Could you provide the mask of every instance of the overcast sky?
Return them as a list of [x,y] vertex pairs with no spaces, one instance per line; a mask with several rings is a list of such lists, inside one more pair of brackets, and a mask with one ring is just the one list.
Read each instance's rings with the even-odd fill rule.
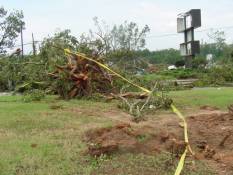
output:
[[[36,40],[41,40],[45,37],[54,33],[58,29],[71,29],[73,35],[78,36],[82,33],[87,33],[90,28],[94,29],[93,19],[96,15],[100,19],[106,21],[107,24],[111,25],[123,23],[126,20],[136,22],[141,27],[147,24],[151,29],[147,39],[147,48],[154,50],[169,48],[178,48],[180,43],[183,41],[183,35],[179,35],[162,37],[155,37],[166,34],[176,33],[176,20],[177,14],[196,8],[200,8],[202,11],[202,26],[199,30],[203,30],[209,28],[218,28],[222,27],[233,26],[233,0],[153,0],[40,0],[36,1],[30,0],[0,0],[0,7],[1,5],[8,9],[14,9],[23,10],[26,24],[26,29],[24,32],[25,42],[31,42],[31,33],[33,32]],[[233,42],[233,28],[224,28],[228,42]],[[208,38],[206,34],[209,31],[196,33],[196,39],[211,42]]]

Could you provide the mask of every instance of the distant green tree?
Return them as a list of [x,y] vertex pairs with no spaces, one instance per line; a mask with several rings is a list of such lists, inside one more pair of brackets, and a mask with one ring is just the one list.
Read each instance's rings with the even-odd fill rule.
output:
[[232,45],[230,55],[230,60],[232,64],[233,62],[233,47]]
[[94,19],[93,19],[97,30],[98,31],[94,32],[90,29],[90,33],[92,37],[99,41],[102,46],[102,49],[104,49],[104,53],[107,54],[112,52],[121,50],[122,51],[134,51],[139,50],[144,48],[146,44],[146,40],[145,39],[147,34],[150,30],[150,29],[146,24],[141,30],[135,22],[129,22],[125,21],[124,23],[119,25],[115,25],[111,28],[103,21],[101,24],[96,16]]
[[207,43],[201,44],[201,51],[200,56],[202,57],[206,57],[206,55],[211,54],[213,55],[213,58],[215,62],[222,64],[228,64],[233,62],[233,60],[231,56],[231,54],[233,50],[233,46],[232,44],[228,44],[226,43],[225,34],[223,31],[212,31],[208,34],[209,38],[214,42],[210,43]]
[[201,51],[200,55],[203,57],[206,57],[206,55],[211,54],[212,54],[215,61],[217,61],[223,58],[224,57],[224,53],[226,50],[227,45],[225,41],[226,41],[225,36],[225,35],[224,31],[214,31],[212,30],[211,32],[207,34],[209,38],[214,42],[210,43],[205,43],[201,45]]
[[21,24],[24,28],[25,23],[23,21],[23,12],[21,11],[14,11],[10,13],[8,13],[8,11],[3,8],[5,7],[0,7],[0,54],[5,53],[6,51],[6,47],[10,47],[14,46],[15,42],[15,40],[18,36],[20,32],[21,28]]
[[141,59],[137,53],[137,51],[144,49],[146,44],[146,36],[150,29],[146,24],[141,30],[136,23],[132,22],[127,22],[126,20],[123,24],[117,25],[112,26],[114,27],[109,27],[104,21],[100,22],[96,16],[94,22],[96,27],[96,31],[90,30],[89,35],[82,35],[80,42],[79,49],[84,50],[84,51],[89,49],[94,52],[98,55],[105,57],[107,62],[113,66],[120,67],[124,70],[131,72],[140,71],[144,68],[147,63]]
[[216,47],[216,49],[220,50],[219,51],[223,50],[226,45],[226,44],[225,40],[226,42],[225,33],[224,31],[218,31],[220,30],[214,31],[212,30],[211,32],[207,34],[209,38],[213,40]]
[[233,46],[231,43],[230,45],[226,45],[224,48],[222,58],[220,61],[221,64],[233,64]]
[[207,61],[205,57],[199,56],[195,57],[192,61],[192,68],[197,68],[195,69],[200,68],[205,68],[206,64],[207,66]]
[[183,59],[181,60],[176,61],[175,66],[177,67],[181,67],[185,66],[185,60]]
[[146,58],[151,62],[149,63],[156,64],[175,64],[177,61],[182,60],[182,56],[181,58],[179,50],[173,49],[167,49],[156,51],[150,51],[146,49],[147,50],[139,51],[139,54],[145,58]]

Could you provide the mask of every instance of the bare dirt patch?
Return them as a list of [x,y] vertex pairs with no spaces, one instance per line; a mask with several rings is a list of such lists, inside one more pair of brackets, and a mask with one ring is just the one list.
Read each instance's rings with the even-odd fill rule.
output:
[[[89,148],[88,153],[95,156],[98,156],[102,154],[109,154],[116,151],[121,152],[141,153],[150,154],[156,154],[162,152],[160,151],[168,150],[178,154],[178,153],[183,151],[185,146],[183,142],[178,140],[175,134],[169,133],[165,131],[159,131],[157,135],[156,132],[153,132],[153,128],[135,128],[127,124],[119,124],[114,127],[110,128],[104,128],[91,130],[86,133],[86,140],[89,144]],[[177,148],[174,147],[176,144]]]
[[214,163],[219,170],[224,173],[230,170],[232,174],[233,172],[233,119],[233,115],[230,113],[216,111],[214,112],[205,113],[188,117],[189,128],[189,132],[191,144],[196,150],[198,159],[206,159],[210,161],[214,161]]
[[[171,117],[166,116],[160,120],[148,121],[137,125],[129,123],[116,124],[116,126],[108,128],[93,129],[86,132],[85,136],[85,140],[88,144],[88,153],[94,156],[98,156],[102,154],[111,154],[115,152],[122,153],[126,152],[137,153],[142,153],[151,155],[155,155],[162,152],[169,152],[178,157],[184,150],[185,145],[183,141],[183,129],[179,124],[179,120],[173,116]],[[208,107],[208,109],[202,109],[200,113],[191,116],[187,118],[187,124],[188,122],[190,143],[196,154],[195,158],[204,160],[220,174],[229,174],[233,173],[233,117],[232,112],[222,112]]]
[[211,106],[205,105],[200,107],[201,110],[205,110],[214,111],[219,110],[219,108]]

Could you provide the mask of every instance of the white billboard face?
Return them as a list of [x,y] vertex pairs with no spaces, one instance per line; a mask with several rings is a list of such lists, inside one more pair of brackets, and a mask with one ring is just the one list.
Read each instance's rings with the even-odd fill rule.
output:
[[180,47],[180,51],[182,52],[180,52],[182,56],[186,56],[187,54],[186,49],[186,45],[185,44],[181,44]]
[[189,30],[188,32],[187,30],[187,42],[193,41],[193,30]]
[[187,46],[187,53],[188,55],[192,55],[192,47],[191,43],[188,43]]
[[213,54],[207,54],[206,59],[206,60],[210,62],[211,61],[213,60]]
[[190,15],[186,17],[186,28],[188,29],[192,27],[192,17]]
[[185,31],[185,22],[184,18],[177,18],[177,32],[180,33]]

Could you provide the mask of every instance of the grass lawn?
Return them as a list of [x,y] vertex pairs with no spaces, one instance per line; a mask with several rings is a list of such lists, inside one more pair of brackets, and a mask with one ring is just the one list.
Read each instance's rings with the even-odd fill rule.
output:
[[185,107],[192,108],[199,108],[200,106],[207,105],[213,106],[226,110],[228,105],[233,104],[233,88],[227,87],[223,87],[221,88],[196,88],[198,89],[179,91],[169,92],[169,94],[173,99],[176,105],[181,108],[187,108]]
[[50,109],[50,106],[55,104],[64,106],[64,108],[71,108],[76,106],[86,108],[92,107],[93,112],[100,107],[106,108],[112,106],[106,103],[95,103],[88,101],[71,101],[67,102],[61,101],[57,101],[52,98],[48,98],[42,102],[32,103],[25,103],[21,102],[21,97],[17,96],[12,97],[0,97],[0,175],[42,174],[90,174],[92,166],[85,162],[89,160],[89,159],[81,154],[85,148],[85,144],[81,141],[81,137],[85,128],[81,126],[86,126],[91,123],[98,127],[102,127],[110,125],[111,121],[96,117],[90,114],[78,114],[74,111],[70,110],[54,110]]
[[[124,175],[129,174],[159,174],[173,174],[176,166],[177,161],[172,161],[170,155],[166,154],[162,154],[155,157],[141,154],[126,154],[120,155],[116,154],[110,157],[101,157],[96,159],[92,158],[84,153],[87,148],[82,138],[85,131],[93,127],[108,127],[114,125],[113,119],[102,117],[103,112],[113,109],[116,109],[116,105],[112,103],[97,102],[78,100],[64,101],[55,99],[55,97],[48,97],[44,100],[40,102],[25,103],[21,101],[21,96],[5,96],[0,98],[0,175],[59,175],[118,174]],[[175,103],[180,107],[195,107],[206,104],[225,108],[228,104],[233,103],[233,88],[220,88],[222,90],[212,89],[198,89],[190,91],[181,91],[168,93],[175,99]],[[195,163],[199,167],[197,171],[186,169],[184,174],[200,175],[213,174],[200,162]],[[51,106],[62,106],[62,109],[51,109]],[[186,163],[191,165],[191,162]]]

